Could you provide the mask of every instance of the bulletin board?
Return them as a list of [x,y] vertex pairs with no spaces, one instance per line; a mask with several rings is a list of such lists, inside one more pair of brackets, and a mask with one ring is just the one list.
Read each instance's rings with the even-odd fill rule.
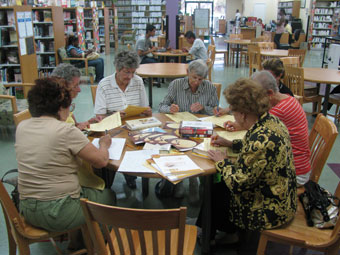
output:
[[195,29],[204,29],[209,28],[209,9],[196,9],[194,10],[195,24]]

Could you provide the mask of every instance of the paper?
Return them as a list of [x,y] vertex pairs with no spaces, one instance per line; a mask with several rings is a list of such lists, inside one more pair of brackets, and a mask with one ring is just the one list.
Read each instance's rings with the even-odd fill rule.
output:
[[25,38],[22,39],[21,37],[19,40],[20,53],[21,55],[25,55],[27,54],[26,47],[26,42]]
[[101,122],[93,124],[90,125],[90,128],[86,129],[89,131],[100,132],[104,132],[107,130],[109,130],[118,127],[122,125],[121,120],[120,113],[118,112],[115,113],[103,119]]
[[145,143],[145,146],[144,144],[143,150],[149,150],[153,149],[166,151],[170,151],[171,147],[171,144],[157,144]]
[[33,36],[33,29],[31,12],[25,12],[25,22],[26,32],[26,36],[29,37]]
[[243,139],[245,135],[247,132],[247,130],[243,130],[241,131],[235,131],[231,132],[227,131],[217,131],[216,133],[223,138],[231,141],[239,139]]
[[24,38],[28,35],[26,35],[25,16],[25,12],[18,12],[16,13],[17,17],[18,30],[19,38]]
[[197,119],[198,118],[194,115],[188,112],[176,112],[178,113],[170,114],[166,114],[167,117],[174,121],[178,123],[185,120],[186,121],[196,121]]
[[166,175],[174,173],[174,174],[179,173],[183,174],[183,172],[194,170],[203,170],[198,166],[186,155],[177,155],[175,156],[169,156],[153,157],[154,162],[156,163],[158,167],[162,172],[162,173]]
[[140,115],[142,113],[146,110],[150,108],[147,107],[144,107],[132,105],[128,105],[126,109],[123,111],[127,114],[123,117],[128,117]]
[[155,171],[151,169],[144,166],[144,164],[146,160],[151,158],[153,154],[154,155],[155,155],[159,154],[159,150],[139,150],[137,151],[126,151],[123,159],[118,170],[118,172],[122,172],[149,173],[155,173]]
[[221,127],[224,128],[223,124],[227,121],[231,121],[234,122],[235,120],[233,115],[222,115],[224,116],[216,117],[218,116],[213,116],[207,117],[203,119],[204,121],[211,122],[216,125]]
[[[114,160],[119,160],[121,157],[122,152],[124,148],[126,140],[125,138],[111,138],[111,145],[109,149],[108,148],[109,154],[109,159]],[[95,147],[99,148],[99,138],[95,138],[92,142]]]

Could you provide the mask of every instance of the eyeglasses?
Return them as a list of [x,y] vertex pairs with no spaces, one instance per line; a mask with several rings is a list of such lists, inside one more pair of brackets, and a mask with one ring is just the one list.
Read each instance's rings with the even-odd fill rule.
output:
[[122,70],[122,73],[127,76],[131,76],[129,75],[134,76],[135,72],[134,70],[133,72],[131,71]]
[[72,103],[69,108],[69,111],[72,112],[75,110],[75,103]]

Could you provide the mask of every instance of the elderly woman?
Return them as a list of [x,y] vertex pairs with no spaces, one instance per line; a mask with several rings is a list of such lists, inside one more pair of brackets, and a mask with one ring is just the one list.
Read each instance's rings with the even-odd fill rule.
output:
[[15,146],[19,172],[18,185],[20,196],[20,211],[31,225],[53,231],[64,231],[81,225],[85,223],[80,203],[80,198],[87,198],[92,201],[112,205],[115,200],[115,194],[110,190],[101,191],[80,186],[77,174],[78,168],[78,157],[99,168],[106,166],[109,160],[108,149],[111,143],[110,135],[103,136],[100,140],[98,150],[77,127],[64,122],[69,115],[69,109],[72,101],[71,94],[64,80],[53,78],[36,79],[36,85],[28,92],[28,100],[29,108],[32,118],[22,121],[19,125],[16,132],[16,142]]
[[269,98],[266,91],[257,83],[248,79],[239,79],[225,90],[224,94],[236,120],[244,129],[248,130],[243,140],[228,141],[218,136],[212,136],[212,144],[216,146],[225,146],[230,147],[240,154],[234,162],[221,152],[217,151],[209,151],[210,158],[216,162],[216,169],[221,178],[221,184],[224,188],[223,194],[216,192],[214,199],[224,201],[220,209],[213,208],[213,221],[217,227],[219,222],[231,221],[239,230],[241,239],[240,254],[246,249],[256,254],[257,244],[261,230],[276,228],[281,226],[293,219],[296,209],[297,203],[295,170],[288,130],[278,118],[268,113],[270,106]]
[[[57,66],[53,71],[51,75],[53,77],[57,77],[65,79],[69,87],[72,99],[72,100],[77,97],[78,93],[81,92],[80,85],[79,87],[81,73],[80,72],[78,68],[70,64],[64,63],[62,63]],[[100,118],[91,118],[90,120],[83,122],[77,122],[72,110],[69,117],[67,118],[66,122],[69,123],[73,124],[81,130],[82,130],[88,127],[92,123],[98,122],[102,119]]]
[[159,107],[159,112],[170,113],[183,112],[187,111],[193,113],[202,114],[213,115],[213,110],[218,104],[218,100],[217,93],[216,89],[211,82],[205,79],[208,73],[208,69],[206,63],[202,60],[195,60],[190,63],[188,67],[188,76],[184,78],[177,79],[170,83],[168,93],[160,104]]
[[[128,51],[122,51],[116,55],[114,62],[116,70],[114,74],[103,79],[99,84],[97,90],[95,102],[95,107],[94,111],[97,117],[100,116],[105,116],[114,112],[119,111],[122,117],[126,116],[124,110],[128,105],[133,105],[147,107],[149,104],[146,94],[142,78],[134,74],[139,65],[139,57],[136,52]],[[152,115],[152,111],[150,107],[142,114],[148,116]]]
[[[77,37],[73,35],[71,35],[67,38],[67,42],[66,51],[68,56],[72,58],[82,58],[86,57],[91,53],[95,51],[95,49],[94,48],[86,51],[83,51],[79,46],[79,42]],[[88,66],[92,66],[95,67],[96,76],[95,81],[97,84],[104,76],[104,63],[103,59],[99,57],[100,58],[89,60],[88,61]],[[84,61],[72,60],[71,63],[72,64],[79,68],[85,66],[85,65]]]

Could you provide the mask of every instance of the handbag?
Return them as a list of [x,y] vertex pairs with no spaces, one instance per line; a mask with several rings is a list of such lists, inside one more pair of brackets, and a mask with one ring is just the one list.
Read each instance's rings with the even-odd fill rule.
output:
[[[19,200],[18,182],[18,170],[16,169],[11,169],[4,174],[1,179],[2,182],[5,183],[12,185],[14,188],[11,192],[11,198],[15,206],[18,210],[19,212],[19,204],[20,198]],[[7,175],[11,175],[9,174],[15,174],[14,176],[10,178],[8,177],[6,178]]]
[[87,54],[87,59],[90,60],[94,60],[99,58],[101,56],[96,52],[91,52],[88,56]]
[[339,206],[334,202],[340,198],[333,196],[330,192],[323,188],[318,184],[311,180],[304,184],[305,192],[300,195],[299,198],[303,206],[306,215],[307,225],[316,227],[321,229],[334,227],[336,223],[338,218]]

